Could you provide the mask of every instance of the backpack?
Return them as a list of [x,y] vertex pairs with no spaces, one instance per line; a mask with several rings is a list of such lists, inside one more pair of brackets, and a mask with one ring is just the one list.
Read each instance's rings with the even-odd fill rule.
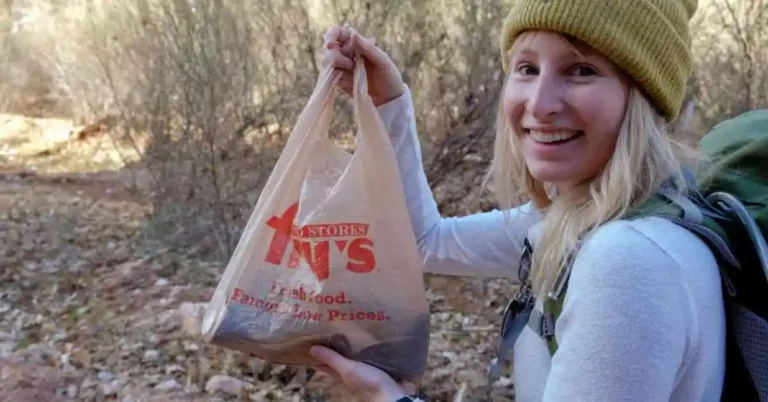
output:
[[[745,113],[719,124],[703,137],[698,144],[700,151],[711,160],[711,166],[695,177],[688,175],[694,190],[686,197],[682,197],[664,187],[646,203],[624,218],[633,219],[651,216],[664,218],[694,233],[709,246],[717,260],[721,275],[726,318],[726,363],[724,384],[721,401],[753,401],[768,402],[768,246],[765,241],[768,236],[768,108]],[[528,278],[532,248],[526,239],[518,273],[523,284],[520,294],[510,302],[504,314],[498,360],[491,368],[489,379],[491,383],[498,377],[504,361],[519,334],[526,325],[547,341],[551,355],[556,352],[555,323],[562,309],[570,267],[562,272],[553,290],[543,302],[543,312],[533,308],[535,303]]]

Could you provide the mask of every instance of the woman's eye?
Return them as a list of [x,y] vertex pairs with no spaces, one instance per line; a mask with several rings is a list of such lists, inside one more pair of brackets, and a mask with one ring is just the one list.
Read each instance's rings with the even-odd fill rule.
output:
[[573,67],[571,71],[573,75],[577,76],[582,77],[597,75],[597,70],[594,68],[590,66],[586,65],[581,65]]
[[525,65],[520,65],[518,68],[518,72],[523,75],[534,75],[538,73],[538,69],[530,65],[524,64]]

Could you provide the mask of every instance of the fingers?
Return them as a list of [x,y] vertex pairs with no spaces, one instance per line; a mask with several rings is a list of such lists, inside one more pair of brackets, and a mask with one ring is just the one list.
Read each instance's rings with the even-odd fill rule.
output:
[[333,378],[337,380],[341,380],[341,378],[334,370],[329,367],[325,365],[321,365],[319,366],[314,366],[315,370],[319,371],[327,375],[328,376]]
[[[376,46],[376,42],[374,38],[368,37],[364,37],[353,28],[333,26],[326,31],[323,50],[329,54],[329,61],[333,61],[337,56],[333,55],[338,51],[343,56],[350,59],[354,59],[355,54],[359,53],[375,65],[385,65],[388,61],[388,57],[384,51]],[[350,63],[345,62],[339,62],[345,66]]]
[[323,54],[321,65],[325,68],[329,66],[340,69],[351,71],[354,67],[354,55],[355,51],[351,37],[353,30],[350,28],[338,26],[332,26],[325,32],[325,42],[322,50]]
[[351,71],[354,67],[354,60],[346,56],[342,55],[338,49],[335,49],[330,52],[330,65],[336,68]]
[[323,52],[323,56],[321,62],[321,64],[324,68],[331,67],[351,71],[354,67],[354,63],[353,59],[342,54],[338,46],[336,46]]
[[354,28],[346,27],[333,26],[326,31],[324,38],[325,39],[324,48],[329,49],[340,46],[342,54],[352,58],[356,50],[365,49],[363,50],[372,51],[376,48],[374,39],[365,37],[358,33]]
[[[340,49],[341,54],[345,56],[350,58],[354,58],[356,47],[355,43],[356,41],[356,35],[351,34],[350,39],[343,43]],[[355,31],[350,29],[351,33]]]
[[350,38],[351,33],[350,29],[346,27],[336,26],[331,26],[326,32],[324,38],[325,38],[326,46],[333,43],[342,44],[346,43]]
[[353,371],[355,362],[346,358],[334,351],[326,347],[315,345],[310,350],[310,354],[323,364],[329,367],[342,378],[346,378],[349,373]]

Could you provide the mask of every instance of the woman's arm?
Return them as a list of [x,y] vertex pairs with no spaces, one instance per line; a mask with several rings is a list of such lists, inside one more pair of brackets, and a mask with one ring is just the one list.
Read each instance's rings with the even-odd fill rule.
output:
[[390,134],[397,158],[413,230],[416,236],[426,272],[455,275],[497,277],[516,277],[518,263],[528,228],[538,221],[539,217],[530,203],[509,211],[509,220],[505,222],[504,212],[496,210],[457,218],[441,218],[423,168],[421,152],[410,91],[406,88],[405,94],[377,108],[379,113]]

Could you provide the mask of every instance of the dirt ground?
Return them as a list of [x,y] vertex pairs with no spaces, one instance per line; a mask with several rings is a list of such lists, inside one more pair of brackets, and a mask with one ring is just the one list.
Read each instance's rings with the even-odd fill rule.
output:
[[[66,121],[46,121],[0,114],[0,401],[212,401],[235,400],[276,401],[355,401],[355,393],[312,369],[270,364],[259,359],[206,344],[198,336],[201,313],[223,271],[224,262],[206,262],[189,256],[181,249],[145,249],[140,246],[148,205],[134,189],[136,176],[118,167],[131,157],[130,151],[116,150],[108,135],[89,132]],[[429,368],[420,390],[432,401],[513,401],[510,378],[503,377],[486,393],[486,369],[493,360],[501,313],[515,285],[506,281],[429,276],[425,277],[432,315]]]

